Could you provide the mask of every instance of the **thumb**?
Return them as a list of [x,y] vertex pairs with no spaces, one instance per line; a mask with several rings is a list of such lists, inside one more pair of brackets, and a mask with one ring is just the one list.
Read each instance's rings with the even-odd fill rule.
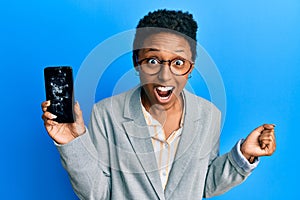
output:
[[273,124],[264,124],[260,126],[255,129],[250,133],[253,134],[254,134],[259,136],[264,130],[268,129],[269,130],[274,129],[275,125]]
[[263,125],[264,129],[269,129],[270,130],[275,128],[275,124],[265,124]]
[[260,126],[255,129],[250,133],[248,137],[253,138],[258,138],[261,134],[264,129],[264,126],[262,126],[264,125]]
[[78,102],[76,102],[74,106],[75,121],[83,121],[82,113],[82,109],[81,111],[80,106]]
[[258,141],[259,138],[263,132],[263,131],[273,129],[275,125],[271,124],[265,124],[263,125],[262,125],[253,130],[247,137],[246,139],[248,139],[248,140],[253,142],[256,141],[254,142]]
[[73,123],[73,127],[75,128],[75,131],[77,135],[81,135],[86,131],[85,128],[84,122],[82,114],[82,109],[81,111],[80,106],[78,102],[76,102],[74,106],[75,119],[75,123]]
[[258,127],[251,132],[258,132],[260,135],[261,133],[265,128],[264,125],[262,125]]

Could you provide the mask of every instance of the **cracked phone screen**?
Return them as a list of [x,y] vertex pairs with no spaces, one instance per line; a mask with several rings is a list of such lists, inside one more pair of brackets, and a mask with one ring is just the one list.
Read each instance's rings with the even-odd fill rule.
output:
[[64,66],[60,67],[48,67],[44,69],[45,86],[46,94],[46,99],[50,100],[51,104],[47,110],[58,117],[54,120],[60,123],[74,123],[74,113],[73,108],[74,102],[73,81],[73,77],[72,68],[68,66]]

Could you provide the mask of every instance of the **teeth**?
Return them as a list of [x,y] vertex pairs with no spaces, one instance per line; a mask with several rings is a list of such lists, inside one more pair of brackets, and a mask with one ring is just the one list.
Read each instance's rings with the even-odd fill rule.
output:
[[157,89],[163,92],[169,91],[173,89],[173,87],[157,87]]
[[170,97],[159,97],[160,99],[165,100],[169,98]]

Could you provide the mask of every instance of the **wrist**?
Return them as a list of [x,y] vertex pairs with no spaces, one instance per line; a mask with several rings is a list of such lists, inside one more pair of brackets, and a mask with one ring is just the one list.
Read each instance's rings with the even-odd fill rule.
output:
[[247,159],[250,164],[253,164],[255,162],[256,156],[254,156],[250,154],[246,153],[245,148],[244,150],[244,145],[243,144],[245,143],[242,143],[240,149],[241,152],[243,156]]

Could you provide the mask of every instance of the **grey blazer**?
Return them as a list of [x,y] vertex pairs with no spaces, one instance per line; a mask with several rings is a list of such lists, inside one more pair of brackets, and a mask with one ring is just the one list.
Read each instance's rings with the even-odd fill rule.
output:
[[141,200],[168,199],[177,200],[186,199],[190,200],[213,196],[221,194],[243,181],[251,173],[240,166],[233,155],[234,147],[229,153],[219,156],[220,113],[218,109],[209,102],[184,90],[186,111],[184,121],[183,131],[165,191],[163,190],[158,171],[155,155],[145,120],[142,111],[140,99],[140,90],[139,86],[127,92],[101,101],[94,106],[89,127],[86,133],[65,145],[58,145],[62,163],[69,175],[74,190],[80,199],[90,199]]

